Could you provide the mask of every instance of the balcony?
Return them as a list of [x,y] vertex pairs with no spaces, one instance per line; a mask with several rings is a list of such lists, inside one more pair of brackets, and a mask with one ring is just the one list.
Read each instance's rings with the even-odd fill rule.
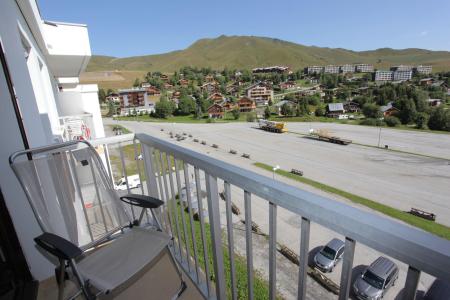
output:
[[85,69],[89,61],[91,55],[90,46],[87,28],[85,25],[54,22],[49,22],[45,21],[43,25],[43,33],[47,51],[47,61],[53,75],[58,78],[68,78],[79,77],[81,72]]
[[[158,138],[143,134],[130,134],[91,141],[101,155],[113,180],[125,178],[127,188],[118,194],[128,192],[147,194],[165,201],[162,223],[174,238],[172,249],[179,264],[190,281],[184,299],[242,299],[270,299],[285,298],[314,299],[353,298],[351,288],[356,277],[360,276],[361,266],[354,266],[355,245],[360,243],[399,263],[401,273],[395,289],[391,289],[385,298],[392,299],[414,299],[418,292],[420,277],[437,278],[450,282],[450,242],[420,230],[377,214],[352,207],[300,189],[227,163]],[[345,247],[339,279],[334,281],[309,265],[311,253],[310,239],[316,231],[318,225],[344,237]],[[287,237],[300,240],[298,249],[287,249],[280,241],[290,225],[284,221],[286,216],[295,224],[296,236]],[[134,298],[139,299],[149,294],[146,289],[137,289]],[[140,184],[130,183],[128,177],[136,173]],[[157,288],[152,293],[156,300],[165,298]],[[50,282],[41,287],[51,292],[53,288]],[[173,279],[159,278],[162,284]],[[170,266],[162,264],[161,271]],[[139,280],[146,281],[147,273]],[[290,259],[280,258],[281,253]]]

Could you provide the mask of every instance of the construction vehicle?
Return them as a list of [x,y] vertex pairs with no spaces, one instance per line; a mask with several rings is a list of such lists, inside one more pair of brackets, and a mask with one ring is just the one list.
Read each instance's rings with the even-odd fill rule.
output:
[[318,130],[311,129],[310,132],[310,137],[323,141],[343,145],[347,145],[352,143],[352,141],[347,139],[344,139],[339,137],[333,136],[325,129],[316,129]]
[[259,128],[263,130],[272,132],[279,133],[287,132],[287,127],[285,123],[283,122],[279,122],[266,120],[264,119],[260,119],[259,121],[258,119]]

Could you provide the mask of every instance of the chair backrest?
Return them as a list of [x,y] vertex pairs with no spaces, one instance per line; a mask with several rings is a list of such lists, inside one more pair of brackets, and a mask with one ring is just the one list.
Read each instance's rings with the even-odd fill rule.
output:
[[103,161],[96,151],[106,151],[101,147],[95,150],[87,141],[74,141],[14,153],[10,158],[10,163],[26,194],[37,220],[43,231],[53,233],[63,237],[82,248],[86,248],[94,245],[127,224],[131,221],[129,216],[117,195],[112,181],[107,174]]

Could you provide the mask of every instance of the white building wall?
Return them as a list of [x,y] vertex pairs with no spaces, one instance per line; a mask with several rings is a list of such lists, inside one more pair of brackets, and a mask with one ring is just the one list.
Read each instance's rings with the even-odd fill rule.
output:
[[[60,112],[75,110],[78,105],[64,105],[60,98],[55,76],[60,77],[63,71],[70,77],[76,76],[83,70],[89,59],[88,52],[83,52],[75,58],[67,60],[71,63],[64,66],[64,61],[60,65],[59,75],[55,73],[48,61],[51,57],[48,52],[47,45],[42,31],[43,23],[35,0],[0,0],[0,39],[6,58],[14,88],[30,147],[41,146],[57,142],[61,139],[59,121]],[[24,146],[4,76],[3,69],[0,69],[0,140],[5,141],[0,148],[0,186],[22,248],[33,277],[39,281],[54,275],[54,265],[37,250],[33,238],[42,233],[32,212],[25,195],[8,163],[9,155],[18,150],[23,150]],[[81,86],[79,93],[81,100],[81,110],[93,115],[95,130],[98,136],[104,136],[104,131],[102,126],[96,86]],[[57,54],[65,55],[64,51]],[[82,36],[87,39],[87,34]],[[78,44],[75,39],[73,43]]]
[[[26,197],[8,163],[9,154],[24,148],[8,90],[6,86],[4,74],[0,70],[0,98],[1,102],[0,117],[0,140],[5,141],[0,148],[0,186],[17,234],[32,274],[38,281],[53,275],[54,266],[37,251],[33,238],[42,233],[29,205]],[[39,108],[35,95],[42,92],[34,92],[30,75],[37,76],[35,71],[29,71],[21,40],[24,36],[30,43],[31,53],[38,53],[39,49],[15,1],[11,0],[1,0],[0,5],[0,18],[2,26],[0,26],[0,38],[7,61],[24,122],[29,143],[33,147],[45,145],[53,140],[52,132],[47,130],[51,127],[48,115],[42,108],[43,104]]]

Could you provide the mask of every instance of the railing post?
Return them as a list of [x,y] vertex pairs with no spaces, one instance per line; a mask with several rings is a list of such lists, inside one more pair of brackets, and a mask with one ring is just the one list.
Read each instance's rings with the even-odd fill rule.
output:
[[224,189],[226,204],[226,213],[227,225],[228,247],[230,267],[231,295],[231,300],[236,300],[237,298],[236,277],[234,257],[234,247],[233,226],[232,217],[231,192],[231,188],[229,182],[224,182]]
[[253,299],[254,294],[253,287],[253,274],[254,276],[253,268],[252,233],[252,228],[251,205],[251,195],[248,191],[244,191],[244,195],[245,217],[245,227],[246,245],[247,267],[247,273],[248,295],[248,299]]
[[[172,174],[175,168],[172,166],[170,157],[166,152],[166,159],[168,168],[168,172],[170,184],[172,199],[173,207],[175,219],[177,225],[178,237],[181,245],[184,237],[187,267],[190,272],[190,254],[189,241],[187,235],[186,223],[185,218],[182,201],[181,200],[181,193],[178,194],[178,202],[175,194],[175,185],[173,181],[173,177]],[[181,230],[179,225],[179,213],[181,216],[181,220],[183,231],[183,236],[179,235]],[[179,172],[175,172],[177,177]],[[178,208],[178,203],[179,201],[180,208]],[[178,178],[175,179],[178,181]]]
[[159,195],[157,182],[155,174],[156,172],[153,162],[153,158],[152,153],[149,149],[148,146],[141,144],[141,148],[143,155],[144,166],[146,177],[147,192],[149,196],[162,200]]
[[204,262],[205,273],[206,279],[206,284],[208,297],[211,296],[210,276],[209,263],[209,259],[205,228],[205,223],[203,213],[204,212],[203,205],[203,199],[200,178],[200,172],[198,168],[194,166],[195,183],[196,187],[196,191],[199,209],[199,214],[198,214],[200,222],[200,230],[202,243]]
[[269,205],[269,299],[272,300],[276,299],[276,259],[277,247],[276,249],[277,243],[277,207],[274,203],[270,202]]
[[[122,174],[124,178],[126,183],[127,193],[129,194],[131,193],[130,190],[128,179],[128,175],[126,169],[126,165],[124,156],[123,149],[120,142],[119,141],[118,146],[120,155],[122,170]],[[136,219],[133,205],[129,205],[132,213],[132,217],[134,221]]]
[[307,278],[308,256],[309,247],[310,231],[310,220],[302,217],[301,222],[300,252],[299,259],[299,264],[298,287],[298,299],[306,299],[306,290]]
[[420,271],[415,268],[411,266],[409,266],[405,283],[404,291],[402,299],[409,300],[414,300],[416,297],[416,293],[420,276]]
[[[166,193],[168,202],[167,203],[167,207],[169,212],[170,218],[172,225],[172,230],[176,230],[177,239],[178,241],[180,260],[182,263],[183,259],[183,255],[182,244],[183,242],[181,238],[179,225],[179,221],[175,198],[175,194],[173,186],[173,180],[171,172],[171,168],[169,156],[166,152],[165,155],[166,160],[164,163],[162,152],[160,152],[161,166],[163,166],[163,172],[164,176],[163,179]],[[169,179],[169,185],[167,182],[167,176]],[[168,191],[170,187],[170,192]]]
[[223,257],[222,242],[221,237],[222,235],[220,223],[219,198],[218,197],[217,178],[205,172],[207,193],[208,207],[210,223],[211,238],[213,254],[213,262],[215,274],[216,290],[216,294],[218,299],[226,299],[226,288],[224,272],[224,262]]
[[[193,211],[191,195],[191,188],[189,178],[189,165],[186,163],[183,164],[184,174],[184,181],[185,185],[187,202],[188,206],[188,212],[191,238],[194,252],[194,260],[196,279],[198,283],[200,282],[198,266],[198,254],[196,240],[194,223],[193,216],[194,212]],[[182,195],[181,186],[181,181],[179,173],[178,164],[180,161],[174,158],[175,171],[176,173],[177,187],[178,185],[180,204],[182,208],[182,204],[181,193]],[[184,211],[181,212],[184,214]],[[187,240],[187,237],[184,238]],[[188,245],[189,248],[189,242]],[[189,264],[189,259],[188,262]]]
[[339,296],[339,300],[347,300],[349,297],[350,289],[351,287],[352,271],[354,255],[355,246],[356,242],[352,239],[346,237],[345,244],[345,248],[342,267],[341,276]]
[[[156,173],[155,168],[153,164],[153,157],[152,155],[153,151],[149,150],[149,147],[147,145],[141,144],[142,158],[144,162],[144,170],[146,179],[147,189],[147,194],[152,197],[158,199],[162,200],[162,196],[161,199],[158,192],[158,184],[156,180],[155,171]],[[160,224],[162,223],[162,220],[159,220]],[[141,181],[141,185],[144,186],[142,183],[142,179]],[[160,217],[162,217],[162,214],[160,214]],[[156,220],[152,221],[156,222]]]

